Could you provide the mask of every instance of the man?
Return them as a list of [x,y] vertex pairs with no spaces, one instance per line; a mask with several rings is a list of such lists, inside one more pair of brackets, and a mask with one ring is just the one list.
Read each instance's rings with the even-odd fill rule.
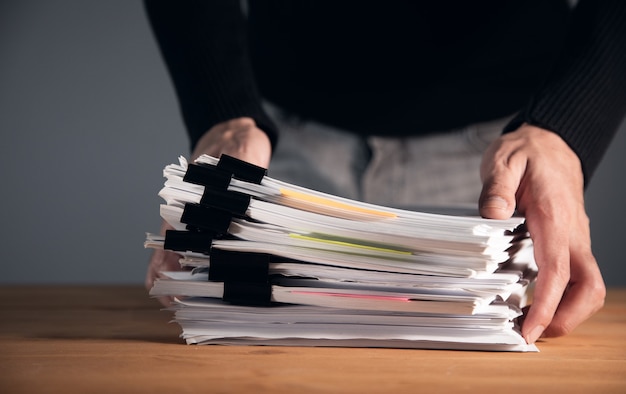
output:
[[[592,254],[588,220],[584,206],[583,192],[626,111],[626,8],[623,1],[580,1],[574,5],[562,0],[511,2],[495,1],[413,2],[253,1],[241,8],[239,2],[225,1],[175,3],[146,1],[148,13],[175,85],[192,145],[193,155],[226,153],[270,169],[272,176],[338,194],[379,203],[402,205],[467,202],[468,196],[476,196],[482,217],[506,219],[516,210],[525,215],[539,269],[534,300],[521,331],[529,344],[542,336],[565,335],[603,306],[605,290],[598,264]],[[160,269],[177,266],[174,255],[156,252],[152,259],[145,283],[150,286]],[[481,149],[467,149],[467,139],[486,142]]]

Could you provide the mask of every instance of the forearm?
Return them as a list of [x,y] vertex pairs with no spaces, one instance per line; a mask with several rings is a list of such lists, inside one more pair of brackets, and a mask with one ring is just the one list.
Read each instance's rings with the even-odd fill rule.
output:
[[215,125],[225,121],[242,117],[251,117],[260,129],[266,132],[273,145],[276,139],[276,129],[262,109],[261,100],[256,87],[248,55],[245,21],[237,1],[228,0],[175,2],[171,1],[146,0],[145,4],[147,13],[161,51],[173,81],[193,149],[205,133]]

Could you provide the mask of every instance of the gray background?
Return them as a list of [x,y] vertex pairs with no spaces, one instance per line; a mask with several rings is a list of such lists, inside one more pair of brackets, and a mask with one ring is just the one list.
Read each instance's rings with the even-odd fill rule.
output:
[[[0,256],[2,264],[0,283],[142,283],[149,254],[142,246],[145,231],[158,231],[159,223],[157,193],[162,183],[161,168],[189,150],[173,90],[139,1],[31,0],[3,0],[0,5],[0,166],[2,173],[0,191]],[[626,166],[626,128],[624,124],[594,178],[587,193],[587,208],[591,219],[594,250],[609,286],[626,285],[626,266],[621,250],[623,239],[619,231],[626,221],[626,192],[623,171]]]

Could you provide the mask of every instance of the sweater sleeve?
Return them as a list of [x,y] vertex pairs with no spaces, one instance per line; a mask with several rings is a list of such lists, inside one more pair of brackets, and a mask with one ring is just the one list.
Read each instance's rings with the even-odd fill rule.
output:
[[617,130],[626,110],[626,1],[618,0],[580,0],[573,14],[570,32],[566,40],[564,48],[557,61],[554,68],[540,90],[534,95],[526,106],[507,126],[503,132],[513,132],[524,122],[553,131],[560,135],[579,157],[581,161],[586,184],[588,183]]
[[238,117],[250,117],[254,119],[258,127],[267,133],[274,147],[277,139],[276,127],[263,110],[259,93],[255,83],[247,46],[247,35],[246,20],[237,0],[189,0],[183,1],[145,0],[145,6],[149,20],[173,82],[190,141],[192,150],[205,132],[218,123]]

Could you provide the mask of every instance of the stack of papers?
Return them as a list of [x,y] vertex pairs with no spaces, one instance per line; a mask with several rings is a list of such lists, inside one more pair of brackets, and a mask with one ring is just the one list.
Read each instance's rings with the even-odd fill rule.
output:
[[191,164],[183,158],[164,169],[165,185],[159,194],[165,201],[160,210],[161,215],[174,229],[163,235],[147,234],[145,247],[168,249],[180,254],[181,271],[162,273],[164,277],[156,280],[150,294],[154,296],[175,296],[175,321],[182,326],[182,337],[190,344],[227,344],[385,347],[511,351],[537,351],[536,347],[525,343],[516,320],[521,314],[529,287],[536,273],[531,242],[520,217],[504,220],[486,220],[469,211],[456,210],[445,213],[418,212],[364,203],[311,190],[270,178],[263,169],[224,155],[219,159],[204,155]]

